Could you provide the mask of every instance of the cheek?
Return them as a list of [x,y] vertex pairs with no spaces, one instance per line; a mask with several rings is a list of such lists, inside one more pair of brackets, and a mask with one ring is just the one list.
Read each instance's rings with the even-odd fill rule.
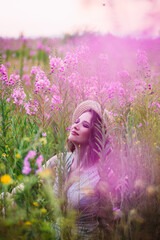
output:
[[87,141],[88,141],[90,133],[90,130],[88,130],[84,132],[83,135],[83,139]]

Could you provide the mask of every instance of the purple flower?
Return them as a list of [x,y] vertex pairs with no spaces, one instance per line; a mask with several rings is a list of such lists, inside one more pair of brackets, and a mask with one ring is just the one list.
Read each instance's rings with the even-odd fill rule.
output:
[[24,160],[24,161],[23,165],[24,164],[23,168],[22,173],[26,174],[26,175],[30,173],[31,171],[29,159],[33,159],[36,155],[36,151],[29,151],[27,155]]
[[27,114],[30,115],[35,115],[35,114],[38,110],[38,104],[37,100],[32,101],[34,100],[30,100],[29,102],[25,103],[24,102],[24,107],[26,111]]
[[35,55],[35,51],[31,50],[30,53],[30,55],[31,57]]
[[27,74],[23,75],[22,81],[23,80],[24,81],[26,86],[31,86],[30,77],[29,78],[28,74]]
[[41,155],[36,159],[36,163],[38,167],[38,168],[35,173],[36,173],[36,174],[42,170],[42,165],[41,167],[43,160],[43,156]]
[[58,58],[52,57],[50,55],[49,59],[50,57],[50,63],[52,72],[51,70],[51,74],[52,73],[56,70],[55,69],[59,70],[60,72],[64,72],[65,68],[65,66],[63,61],[59,56]]
[[35,73],[36,77],[35,88],[35,93],[37,94],[39,91],[44,90],[44,91],[48,90],[49,86],[50,86],[50,82],[48,78],[46,77],[44,72],[38,68],[37,67],[37,72]]
[[61,104],[61,100],[60,96],[56,95],[54,95],[51,101],[54,105]]
[[11,75],[8,81],[6,81],[6,85],[10,86],[14,86],[16,84],[20,82],[20,76],[16,74],[11,74]]
[[0,72],[0,80],[3,82],[7,82],[8,77],[7,72],[7,71],[6,67],[2,64],[1,63]]
[[11,96],[13,99],[14,100],[13,103],[20,105],[24,104],[23,103],[23,101],[26,96],[25,92],[24,91],[22,86],[20,87],[18,87],[13,89],[13,94],[12,92]]

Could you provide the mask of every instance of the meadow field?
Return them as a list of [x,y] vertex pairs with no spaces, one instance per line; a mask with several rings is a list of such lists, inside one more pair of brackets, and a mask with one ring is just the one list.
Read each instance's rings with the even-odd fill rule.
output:
[[[44,38],[30,39],[22,36],[17,39],[0,38],[0,171],[0,239],[22,240],[31,239],[37,240],[48,239],[61,239],[66,240],[78,238],[75,223],[76,213],[74,209],[68,209],[63,188],[64,184],[65,161],[59,157],[61,163],[59,173],[59,197],[53,194],[54,173],[42,167],[54,154],[66,153],[66,142],[71,123],[72,114],[76,106],[84,100],[90,99],[98,101],[103,109],[107,109],[112,120],[108,125],[108,131],[112,145],[112,151],[104,162],[107,167],[112,167],[117,178],[121,180],[119,187],[119,203],[118,208],[112,208],[112,199],[107,199],[104,211],[109,212],[107,223],[107,230],[102,228],[99,239],[120,240],[156,240],[160,239],[160,53],[160,38],[151,39],[147,38],[141,39],[136,39],[129,37],[117,37],[110,35],[105,35],[86,33],[85,34],[52,39]],[[103,185],[103,192],[107,192],[107,186]],[[17,186],[21,186],[25,186],[18,190]]]

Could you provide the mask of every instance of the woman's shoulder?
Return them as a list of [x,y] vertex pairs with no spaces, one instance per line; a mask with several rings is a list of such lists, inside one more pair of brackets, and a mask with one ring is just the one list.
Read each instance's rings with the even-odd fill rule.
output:
[[65,160],[68,168],[69,167],[70,167],[72,163],[74,155],[72,152],[68,152],[66,153],[61,153],[57,155],[55,155],[48,160],[45,165],[42,166],[44,167],[48,167],[46,168],[50,167],[50,168],[54,167],[59,163],[57,162],[62,162],[58,160],[62,160],[65,156]]

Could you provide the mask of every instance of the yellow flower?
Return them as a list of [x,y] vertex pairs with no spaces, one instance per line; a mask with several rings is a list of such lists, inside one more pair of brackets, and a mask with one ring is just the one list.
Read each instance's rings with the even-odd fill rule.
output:
[[47,178],[51,176],[52,174],[52,173],[51,169],[46,169],[48,168],[45,169],[38,173],[38,175],[42,178]]
[[39,141],[43,144],[45,145],[47,142],[46,138],[44,137],[42,137],[42,139],[41,137]]
[[23,175],[18,175],[17,178],[19,181],[23,179]]
[[1,176],[1,183],[4,184],[10,184],[12,180],[10,176],[8,174],[4,174],[6,175]]
[[8,148],[8,145],[5,145],[5,148]]
[[158,143],[154,142],[154,146],[158,145],[156,144]]
[[140,142],[141,141],[136,141],[135,144],[139,144]]
[[16,158],[19,158],[20,160],[21,156],[21,155],[17,153],[16,156]]
[[29,221],[26,221],[24,224],[28,226],[33,224]]
[[44,208],[39,209],[42,211],[40,212],[44,214],[48,211]]
[[40,205],[36,202],[33,202],[33,204],[36,208],[37,207]]
[[2,157],[6,157],[6,154],[4,153],[3,152]]

